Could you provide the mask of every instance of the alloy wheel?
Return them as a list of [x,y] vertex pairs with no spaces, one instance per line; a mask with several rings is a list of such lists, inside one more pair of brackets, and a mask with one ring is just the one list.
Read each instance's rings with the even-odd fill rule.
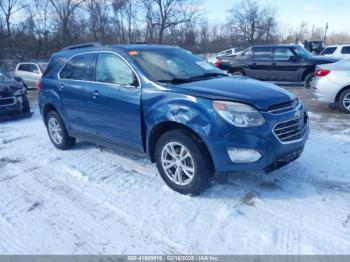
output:
[[193,157],[189,151],[185,146],[180,143],[176,142],[169,142],[163,147],[161,155],[161,161],[163,169],[168,178],[177,185],[181,186],[185,186],[190,184],[194,177],[195,173],[195,169]]
[[62,129],[57,119],[53,117],[51,117],[48,122],[48,128],[50,136],[54,143],[58,145],[62,143],[63,137]]
[[350,110],[350,92],[347,94],[346,94],[342,102],[343,102],[344,109],[345,107],[349,112]]

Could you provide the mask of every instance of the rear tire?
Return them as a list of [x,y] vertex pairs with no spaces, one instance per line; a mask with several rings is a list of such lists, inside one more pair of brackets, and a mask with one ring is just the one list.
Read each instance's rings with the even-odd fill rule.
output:
[[61,150],[65,150],[70,148],[75,144],[76,140],[75,138],[69,136],[64,124],[61,118],[56,111],[51,111],[47,114],[46,119],[46,124],[49,136],[49,137],[51,141],[55,147]]
[[304,85],[306,89],[310,89],[311,87],[311,83],[315,76],[314,73],[311,73],[307,74],[304,80]]
[[161,136],[157,142],[155,150],[155,157],[158,170],[165,183],[173,190],[181,194],[190,195],[197,195],[203,192],[208,186],[211,180],[213,174],[210,157],[203,145],[196,141],[189,131],[177,129],[167,132]]
[[350,114],[350,89],[346,89],[348,90],[344,90],[339,97],[339,103],[341,111],[343,111],[345,113]]

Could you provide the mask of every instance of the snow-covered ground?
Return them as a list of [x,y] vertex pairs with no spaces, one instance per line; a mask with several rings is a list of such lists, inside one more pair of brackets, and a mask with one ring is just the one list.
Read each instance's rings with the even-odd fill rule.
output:
[[[70,151],[58,151],[51,145],[39,115],[36,111],[31,119],[0,123],[0,254],[350,254],[350,129],[339,121],[336,130],[321,129],[317,124],[312,130],[310,140],[302,157],[297,161],[269,175],[257,172],[231,175],[228,184],[216,184],[200,197],[183,196],[169,190],[164,184],[153,165],[145,159],[80,142]],[[320,115],[314,113],[310,116],[315,124],[320,121]]]

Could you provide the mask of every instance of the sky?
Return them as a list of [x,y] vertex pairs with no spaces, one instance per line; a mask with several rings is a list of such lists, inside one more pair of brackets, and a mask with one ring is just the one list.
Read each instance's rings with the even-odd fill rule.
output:
[[[277,20],[294,28],[298,27],[303,21],[307,22],[311,30],[313,24],[317,27],[324,27],[328,21],[330,32],[346,32],[350,33],[350,25],[349,21],[350,11],[350,0],[270,0],[256,0],[262,6],[268,6],[277,9]],[[227,15],[226,10],[230,9],[236,4],[240,2],[240,0],[202,0],[202,1],[210,22],[224,22]]]

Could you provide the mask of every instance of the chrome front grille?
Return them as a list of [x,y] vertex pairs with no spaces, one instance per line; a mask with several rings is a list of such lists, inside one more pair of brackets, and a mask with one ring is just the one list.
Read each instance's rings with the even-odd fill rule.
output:
[[268,107],[268,112],[272,114],[280,114],[295,110],[298,106],[299,106],[300,102],[297,98],[289,102],[273,105]]
[[308,130],[308,117],[306,113],[304,113],[298,118],[276,124],[273,130],[274,133],[281,143],[290,143],[295,142],[304,138]]
[[17,102],[16,97],[13,96],[13,97],[0,98],[0,106],[7,106],[15,104]]

